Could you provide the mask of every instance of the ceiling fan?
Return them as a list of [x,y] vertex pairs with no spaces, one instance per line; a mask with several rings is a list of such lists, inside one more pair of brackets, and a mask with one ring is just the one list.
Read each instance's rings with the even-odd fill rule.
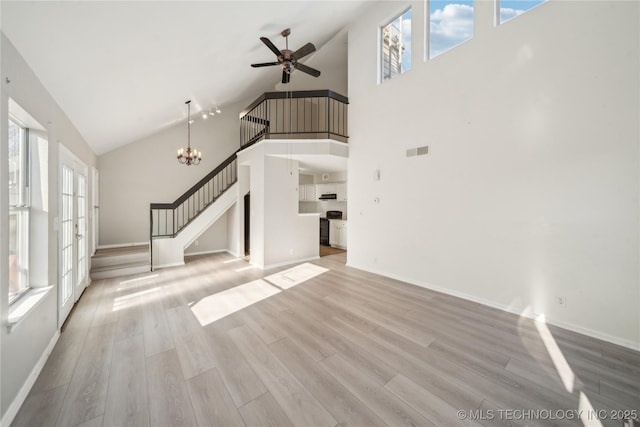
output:
[[277,57],[277,62],[272,62],[252,64],[250,65],[255,68],[270,66],[281,65],[283,69],[282,80],[283,85],[290,82],[290,75],[294,68],[317,78],[321,73],[317,70],[298,62],[302,58],[310,54],[316,50],[315,46],[311,43],[306,44],[294,52],[288,48],[288,37],[290,34],[290,29],[287,28],[280,33],[286,40],[286,49],[280,50],[266,37],[260,37],[260,39]]

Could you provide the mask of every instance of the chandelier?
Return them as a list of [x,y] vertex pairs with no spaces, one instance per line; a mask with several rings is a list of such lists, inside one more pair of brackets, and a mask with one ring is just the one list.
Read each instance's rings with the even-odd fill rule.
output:
[[180,164],[193,165],[198,165],[202,158],[202,152],[191,148],[190,143],[190,126],[191,122],[190,111],[190,105],[191,101],[186,101],[188,109],[188,118],[187,122],[188,128],[188,136],[187,140],[188,144],[186,150],[182,148],[177,150],[177,158]]

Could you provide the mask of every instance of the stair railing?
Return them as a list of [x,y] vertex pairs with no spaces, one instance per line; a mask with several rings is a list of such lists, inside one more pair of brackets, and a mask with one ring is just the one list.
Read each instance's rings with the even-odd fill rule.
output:
[[150,248],[151,268],[153,271],[153,238],[173,238],[237,181],[237,154],[234,153],[172,203],[150,203]]

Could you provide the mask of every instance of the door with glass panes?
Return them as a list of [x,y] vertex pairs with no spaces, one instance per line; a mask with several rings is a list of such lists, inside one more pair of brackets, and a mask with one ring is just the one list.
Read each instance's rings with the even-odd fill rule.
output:
[[87,234],[88,230],[87,217],[87,167],[61,144],[60,147],[60,169],[58,218],[59,246],[59,324],[62,325],[72,308],[86,286],[88,281],[88,255]]

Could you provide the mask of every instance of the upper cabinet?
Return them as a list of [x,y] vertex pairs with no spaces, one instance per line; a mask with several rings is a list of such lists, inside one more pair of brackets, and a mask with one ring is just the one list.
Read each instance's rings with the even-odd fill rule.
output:
[[299,201],[317,201],[316,188],[315,184],[300,184],[298,189],[299,193]]
[[324,194],[336,194],[336,198],[335,201],[343,202],[347,202],[347,186],[345,182],[332,183],[312,184],[299,184],[298,190],[299,194],[299,201],[319,201],[321,196]]
[[336,187],[337,200],[346,202],[347,200],[347,188],[346,183],[338,183],[337,182]]
[[336,192],[336,183],[324,183],[320,184],[316,184],[316,192],[318,197],[319,197],[323,194],[335,194]]

